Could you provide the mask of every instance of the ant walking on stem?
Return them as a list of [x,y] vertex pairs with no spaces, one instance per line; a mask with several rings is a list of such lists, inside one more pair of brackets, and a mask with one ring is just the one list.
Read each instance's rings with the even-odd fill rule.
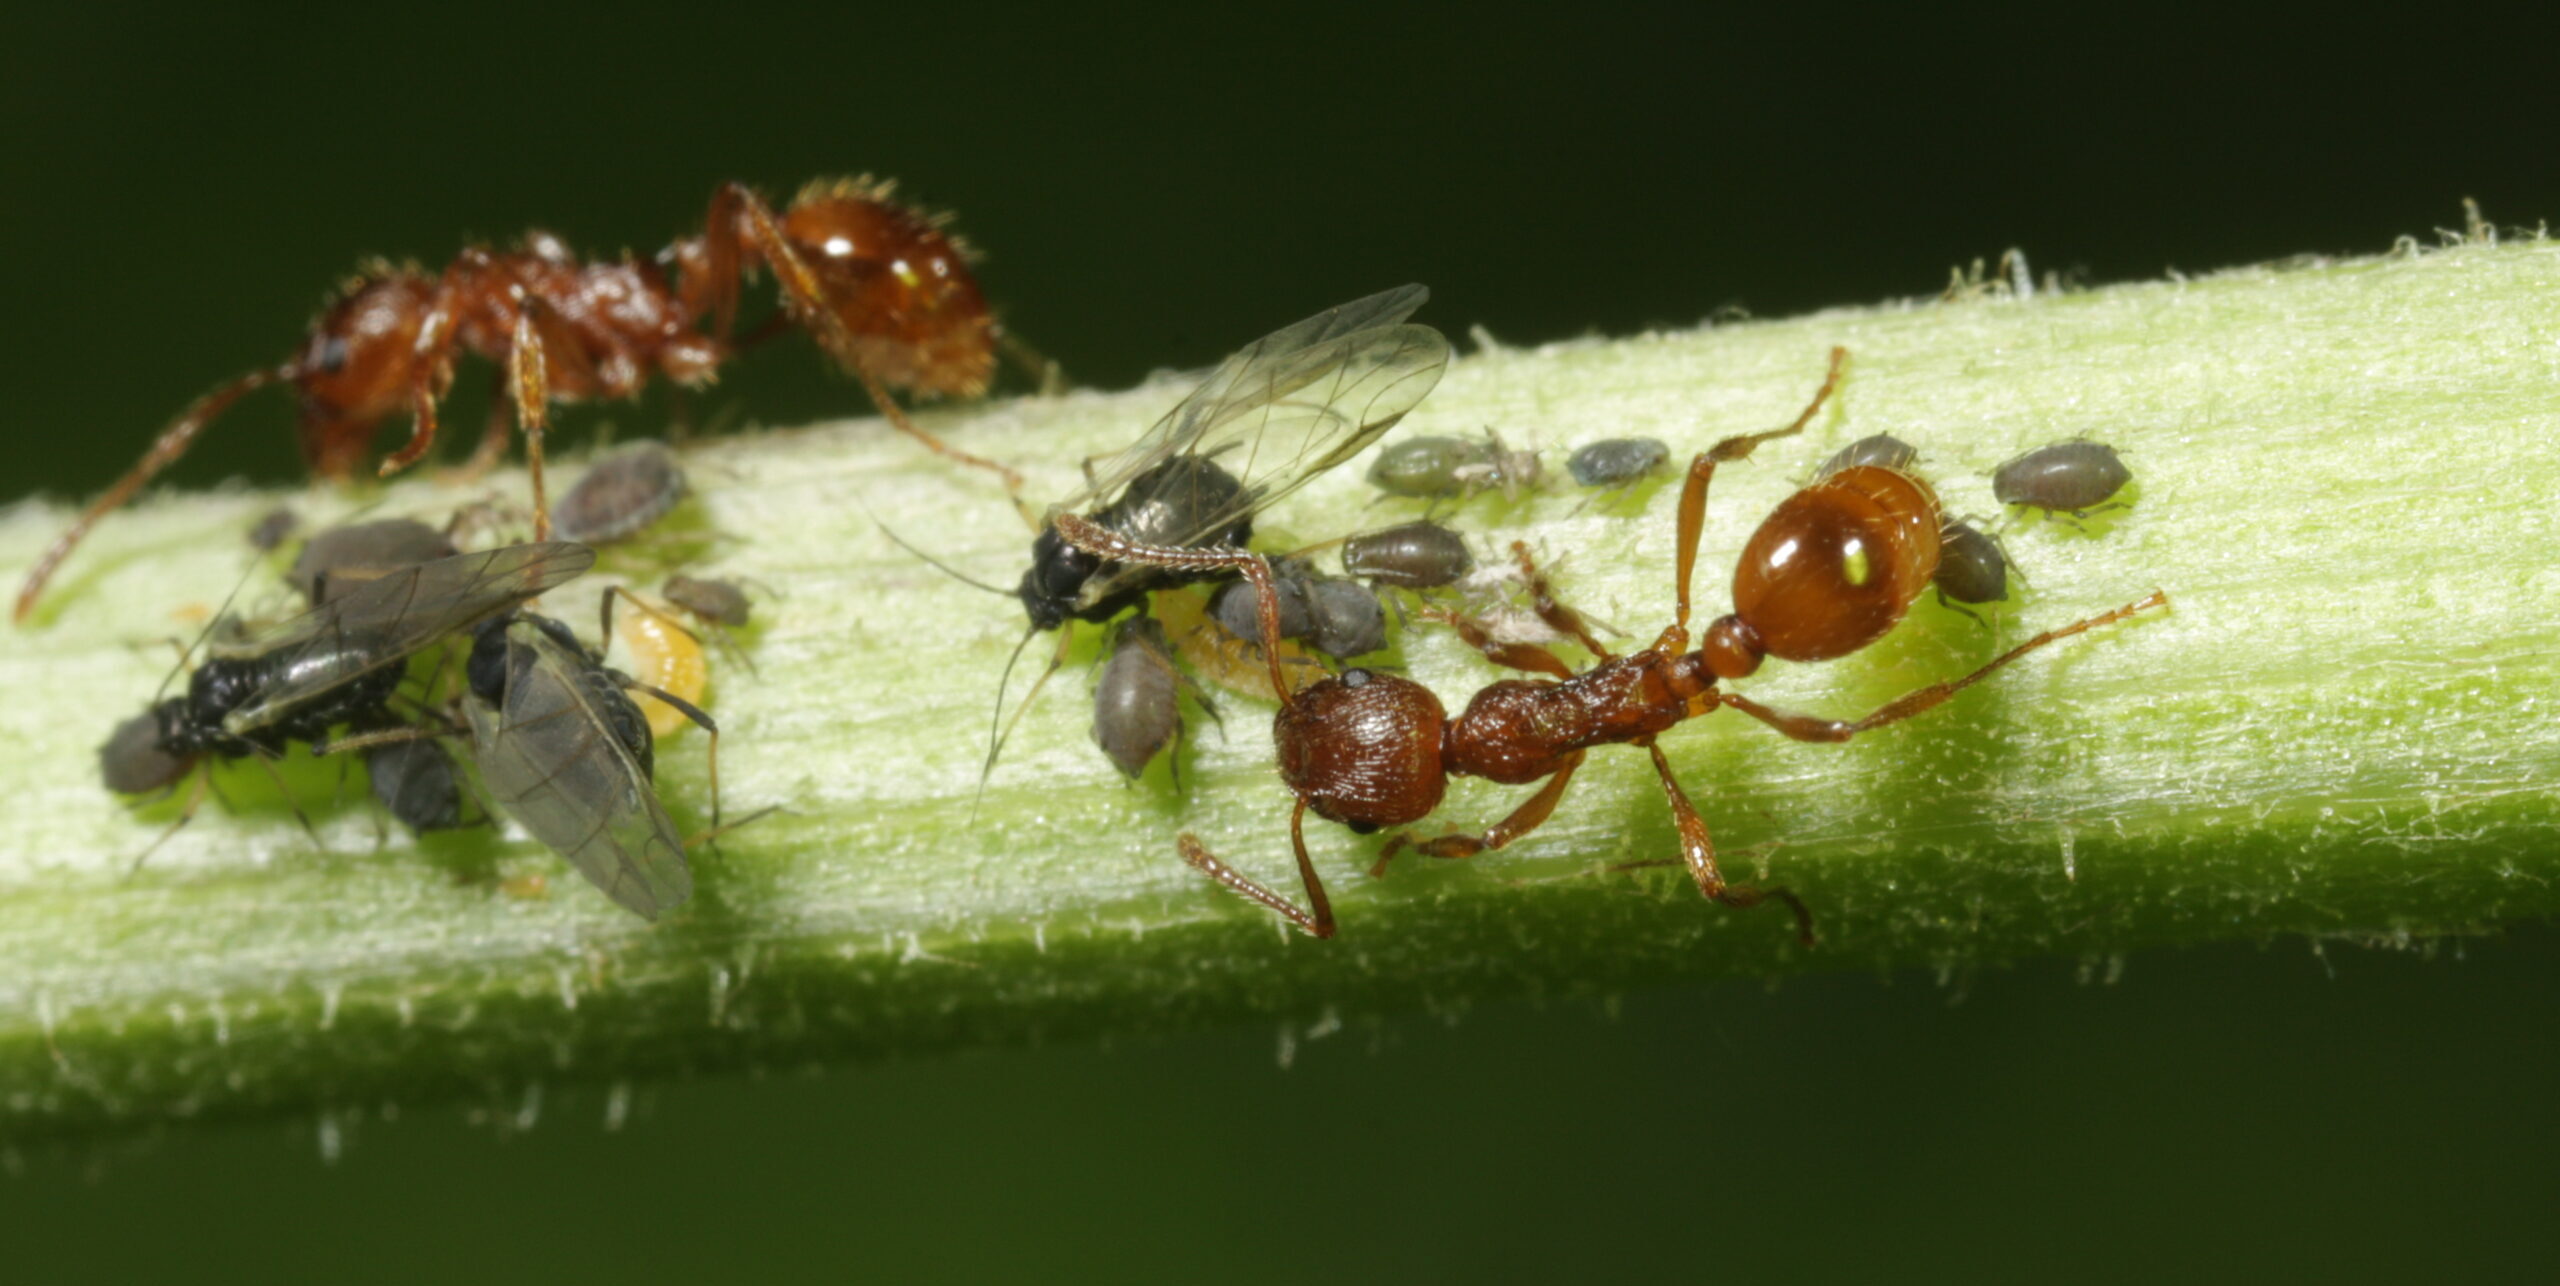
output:
[[[386,476],[416,464],[432,446],[458,353],[476,354],[501,369],[505,394],[493,402],[482,440],[461,473],[473,477],[496,464],[508,445],[507,409],[525,437],[537,542],[551,536],[542,453],[550,403],[633,398],[656,376],[686,388],[710,384],[722,364],[787,321],[804,329],[865,388],[889,423],[949,459],[994,472],[1016,493],[1022,481],[1012,469],[951,447],[912,423],[892,394],[974,397],[985,393],[1000,343],[1030,365],[1036,360],[1002,334],[970,270],[968,249],[938,219],[891,199],[889,183],[856,179],[812,183],[778,214],[752,189],[733,181],[717,189],[701,234],[678,240],[653,259],[581,260],[557,235],[533,230],[513,249],[466,248],[439,273],[377,261],[343,284],[290,360],[221,384],[187,407],[128,472],[82,512],[34,564],[16,600],[12,619],[24,624],[53,572],[95,523],[130,500],[240,398],[272,384],[291,385],[299,405],[299,443],[308,470],[332,482],[352,479],[384,421],[405,408],[413,418],[409,439],[377,467]],[[743,341],[731,341],[740,280],[768,268],[780,284],[783,315]]]
[[[1336,921],[1302,836],[1308,810],[1364,834],[1421,821],[1435,811],[1452,774],[1544,787],[1484,833],[1392,838],[1373,875],[1405,847],[1435,858],[1462,858],[1501,848],[1530,833],[1551,814],[1590,747],[1611,744],[1641,745],[1650,754],[1680,835],[1682,860],[1704,897],[1737,908],[1777,899],[1794,911],[1800,941],[1813,942],[1811,912],[1789,890],[1731,885],[1718,868],[1710,834],[1655,741],[1661,732],[1729,705],[1795,740],[1835,743],[1925,712],[2034,649],[2167,603],[2162,593],[2036,636],[1961,678],[1925,686],[1851,722],[1777,711],[1717,685],[1753,673],[1766,656],[1811,662],[1845,656],[1881,638],[1933,581],[1942,517],[1933,491],[1917,478],[1880,465],[1855,465],[1818,480],[1781,504],[1753,535],[1736,570],[1733,613],[1715,621],[1691,651],[1691,585],[1709,485],[1718,464],[1746,458],[1763,442],[1802,432],[1841,379],[1847,351],[1834,348],[1827,380],[1801,415],[1782,429],[1725,439],[1692,460],[1679,507],[1674,619],[1650,648],[1614,656],[1552,592],[1521,545],[1514,546],[1541,618],[1601,659],[1580,673],[1540,646],[1499,643],[1461,615],[1438,614],[1495,663],[1545,677],[1502,680],[1480,690],[1454,721],[1429,689],[1396,675],[1355,668],[1295,690],[1274,718],[1278,767],[1294,797],[1291,836],[1307,909],[1226,865],[1187,833],[1178,848],[1186,863],[1315,937],[1333,937]],[[1277,634],[1278,592],[1267,560],[1246,550],[1148,547],[1069,513],[1055,518],[1060,536],[1095,556],[1198,573],[1235,569],[1255,585],[1266,634]],[[1274,662],[1274,689],[1290,693]]]

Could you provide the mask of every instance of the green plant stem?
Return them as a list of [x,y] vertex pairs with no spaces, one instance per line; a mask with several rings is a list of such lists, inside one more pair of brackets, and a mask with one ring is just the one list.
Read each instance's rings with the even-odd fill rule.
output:
[[[1787,420],[1817,384],[1831,344],[1855,355],[1837,405],[1810,429],[1718,474],[1701,556],[1701,615],[1721,612],[1731,563],[1749,529],[1830,450],[1877,431],[1914,442],[1952,512],[1995,513],[1986,473],[2015,452],[2080,434],[2118,445],[2138,478],[2132,506],[2089,523],[2013,522],[2007,547],[2032,584],[1982,626],[1925,601],[1885,643],[1839,663],[1773,667],[1737,687],[1772,705],[1853,717],[2029,634],[2166,589],[2173,608],[2042,651],[1937,711],[1843,746],[1795,745],[1734,714],[1691,721],[1663,741],[1739,881],[1784,883],[1814,908],[1823,942],[1798,948],[1784,914],[1707,905],[1677,870],[1598,874],[1604,864],[1677,854],[1660,789],[1642,752],[1597,750],[1546,827],[1505,853],[1362,875],[1381,843],[1311,819],[1308,839],[1344,924],[1337,942],[1299,939],[1182,866],[1173,839],[1189,829],[1243,870],[1293,893],[1286,794],[1272,773],[1265,706],[1228,699],[1225,735],[1195,728],[1178,794],[1159,768],[1132,789],[1088,742],[1084,670],[1071,663],[1025,721],[978,799],[995,680],[1023,627],[1020,608],[920,565],[864,513],[989,583],[1019,577],[1028,537],[993,487],[865,421],[711,441],[691,456],[716,568],[770,585],[750,655],[716,676],[726,811],[784,806],[697,859],[696,902],[655,927],[621,913],[540,848],[486,832],[376,844],[377,819],[328,762],[286,766],[322,844],[253,765],[219,774],[234,811],[212,806],[127,877],[175,805],[128,812],[99,787],[94,749],[169,669],[170,648],[243,574],[246,527],[280,498],[321,519],[376,498],[393,511],[441,514],[465,494],[420,477],[368,498],[309,491],[165,496],[107,522],[68,569],[38,626],[8,638],[0,756],[16,799],[0,837],[0,1141],[185,1118],[412,1102],[529,1081],[596,1081],[1278,1018],[1389,1012],[1724,975],[1964,964],[2211,940],[2468,933],[2559,908],[2559,675],[2560,249],[2537,242],[2015,299],[1902,306],[1466,357],[1398,433],[1503,432],[1560,450],[1602,436],[1657,435],[1681,452]],[[1668,619],[1675,485],[1615,514],[1562,486],[1516,504],[1482,497],[1446,515],[1494,551],[1529,540],[1571,601],[1644,643]],[[1037,497],[1071,490],[1078,461],[1128,441],[1184,391],[1165,381],[1133,391],[999,402],[925,417],[967,449],[1025,464]],[[1296,495],[1264,524],[1273,549],[1415,516],[1409,501],[1375,506],[1354,465]],[[1440,629],[1413,629],[1402,662],[1454,707],[1498,674]],[[660,786],[685,821],[708,817],[701,736],[661,744]],[[1528,792],[1460,781],[1428,829],[1489,825]],[[31,502],[0,520],[0,566],[25,566],[66,512]],[[585,633],[592,599],[551,604]]]

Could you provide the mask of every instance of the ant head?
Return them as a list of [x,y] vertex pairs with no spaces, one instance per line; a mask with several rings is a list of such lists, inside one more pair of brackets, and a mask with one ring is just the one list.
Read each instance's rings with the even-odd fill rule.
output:
[[1442,759],[1446,709],[1428,688],[1400,676],[1353,668],[1300,689],[1282,709],[1274,726],[1279,765],[1288,787],[1318,815],[1363,831],[1418,821],[1438,808],[1447,781]]

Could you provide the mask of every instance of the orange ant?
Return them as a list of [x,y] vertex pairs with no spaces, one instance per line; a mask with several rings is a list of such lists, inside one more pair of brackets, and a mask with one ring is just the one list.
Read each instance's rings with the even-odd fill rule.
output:
[[[1802,942],[1813,942],[1810,912],[1791,891],[1730,885],[1718,869],[1710,835],[1655,741],[1661,732],[1728,705],[1796,740],[1833,743],[1919,714],[2036,648],[2167,603],[2162,593],[2036,636],[1962,678],[1921,688],[1854,722],[1780,712],[1716,685],[1754,673],[1765,656],[1808,662],[1845,656],[1881,638],[1933,580],[1941,514],[1928,484],[1891,468],[1863,464],[1823,477],[1782,503],[1751,537],[1736,572],[1734,613],[1712,623],[1696,651],[1690,650],[1690,589],[1709,484],[1718,464],[1745,458],[1762,442],[1803,431],[1840,381],[1847,351],[1834,348],[1828,378],[1798,420],[1782,429],[1725,439],[1692,460],[1678,513],[1675,619],[1651,647],[1624,657],[1612,654],[1536,572],[1524,544],[1513,545],[1541,618],[1601,659],[1579,674],[1543,647],[1500,643],[1455,612],[1436,614],[1498,665],[1549,677],[1497,681],[1479,691],[1454,721],[1427,687],[1391,674],[1355,668],[1294,690],[1274,719],[1279,769],[1295,798],[1290,834],[1309,906],[1306,910],[1220,861],[1192,834],[1181,835],[1178,848],[1186,863],[1318,938],[1333,936],[1336,922],[1303,840],[1303,818],[1309,810],[1363,834],[1418,822],[1435,811],[1452,774],[1544,787],[1484,833],[1391,838],[1372,875],[1406,847],[1436,858],[1463,858],[1507,846],[1547,820],[1590,747],[1623,743],[1647,748],[1674,816],[1685,864],[1703,896],[1736,908],[1778,899],[1793,910]],[[1239,570],[1257,588],[1266,636],[1277,634],[1278,592],[1267,560],[1246,550],[1148,547],[1069,513],[1054,519],[1068,541],[1100,557],[1194,571]],[[1273,662],[1275,690],[1290,692]]]
[[[721,364],[786,321],[804,329],[861,383],[890,423],[946,457],[995,472],[1015,491],[1021,478],[1000,464],[954,449],[911,423],[891,394],[975,397],[986,391],[1001,335],[968,266],[969,252],[936,218],[891,200],[889,183],[860,179],[810,183],[779,216],[754,190],[733,181],[717,189],[701,234],[676,241],[654,259],[581,260],[554,234],[532,231],[513,249],[466,248],[438,275],[410,265],[371,264],[340,287],[289,361],[223,383],[191,404],[127,473],[87,508],[36,562],[17,597],[12,619],[24,623],[55,568],[98,520],[127,502],[239,399],[271,384],[291,385],[299,402],[299,445],[309,471],[333,482],[352,478],[385,419],[405,408],[413,418],[410,438],[378,466],[386,476],[415,464],[431,448],[458,350],[500,366],[506,386],[463,473],[473,477],[497,463],[507,446],[507,404],[525,437],[538,541],[550,537],[541,448],[551,403],[633,398],[657,375],[686,388],[709,384]],[[744,342],[731,341],[740,279],[769,268],[780,283],[784,314]]]

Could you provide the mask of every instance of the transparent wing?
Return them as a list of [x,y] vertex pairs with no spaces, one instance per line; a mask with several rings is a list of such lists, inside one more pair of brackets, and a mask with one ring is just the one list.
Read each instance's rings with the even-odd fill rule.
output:
[[529,600],[587,571],[595,561],[592,549],[567,541],[512,546],[429,561],[370,581],[306,613],[220,645],[221,655],[266,656],[282,653],[274,681],[225,719],[225,728],[236,736],[273,723],[304,703],[382,667],[395,664],[447,634],[461,630]]
[[[1408,285],[1338,306],[1275,332],[1227,358],[1189,396],[1125,451],[1097,471],[1090,487],[1057,508],[1086,515],[1111,502],[1132,481],[1180,453],[1211,458],[1242,486],[1230,501],[1194,511],[1194,529],[1171,542],[1181,544],[1227,528],[1241,515],[1263,508],[1365,449],[1396,424],[1436,385],[1449,359],[1449,344],[1435,329],[1403,321],[1429,297],[1425,287]],[[1086,601],[1097,601],[1115,590],[1114,582],[1129,572],[1099,576],[1085,588]]]
[[475,698],[464,701],[482,777],[496,802],[538,839],[564,857],[615,902],[649,920],[689,899],[693,885],[679,833],[660,805],[650,781],[600,713],[578,676],[592,668],[529,622],[508,627],[507,685],[499,707]]

